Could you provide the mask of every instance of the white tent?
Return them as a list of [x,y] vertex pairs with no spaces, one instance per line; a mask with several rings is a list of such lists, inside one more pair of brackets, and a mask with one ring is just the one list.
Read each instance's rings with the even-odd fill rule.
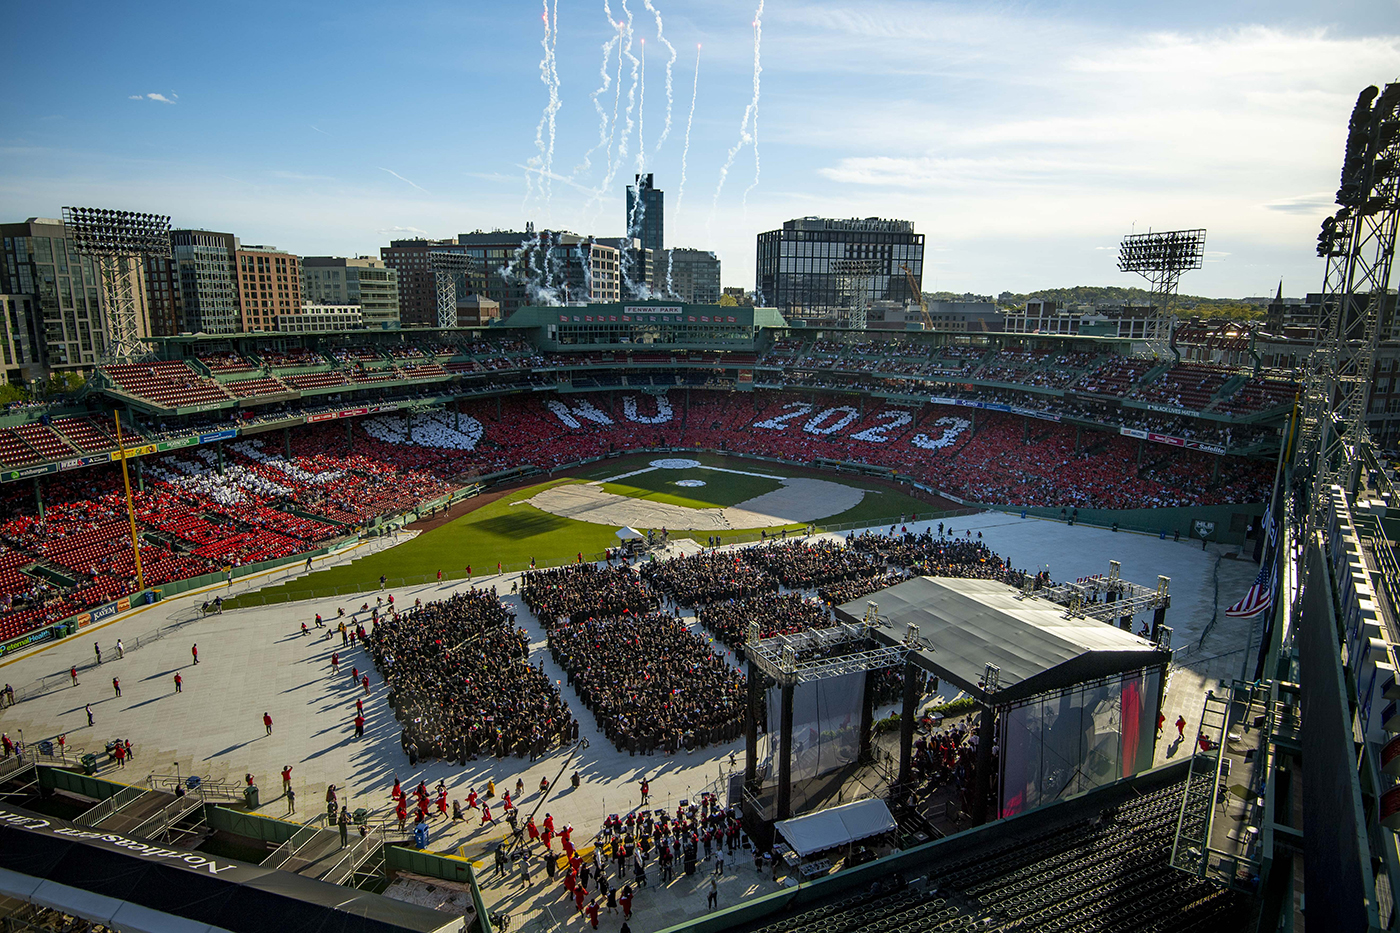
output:
[[645,536],[630,526],[625,526],[615,532],[618,538],[624,541],[641,539]]
[[884,800],[873,798],[840,805],[799,817],[777,822],[775,828],[799,856],[806,856],[892,831],[897,826]]

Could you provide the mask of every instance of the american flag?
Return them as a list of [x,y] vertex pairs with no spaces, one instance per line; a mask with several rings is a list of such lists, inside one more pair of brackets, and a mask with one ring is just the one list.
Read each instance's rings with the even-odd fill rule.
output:
[[1272,603],[1272,588],[1270,584],[1272,569],[1272,561],[1266,560],[1253,584],[1242,599],[1225,610],[1227,616],[1244,618],[1253,616],[1269,607]]

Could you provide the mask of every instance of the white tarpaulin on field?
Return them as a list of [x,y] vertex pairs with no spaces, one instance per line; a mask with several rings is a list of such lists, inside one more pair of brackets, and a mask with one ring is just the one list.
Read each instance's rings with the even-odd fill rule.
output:
[[837,806],[799,817],[777,822],[774,826],[794,851],[803,857],[891,831],[897,826],[884,800],[872,798]]
[[629,526],[624,526],[615,532],[616,536],[623,541],[642,539],[644,536],[635,529]]

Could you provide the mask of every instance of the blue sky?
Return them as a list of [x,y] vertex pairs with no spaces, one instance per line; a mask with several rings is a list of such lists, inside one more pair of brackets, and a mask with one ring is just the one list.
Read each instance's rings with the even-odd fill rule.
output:
[[[1347,114],[1360,87],[1400,77],[1400,15],[1392,2],[952,3],[765,0],[762,13],[756,145],[752,110],[756,0],[561,2],[553,51],[559,98],[551,158],[547,128],[536,135],[550,98],[541,70],[545,24],[541,3],[13,4],[1,46],[10,79],[0,101],[0,219],[56,215],[65,203],[168,212],[176,225],[220,229],[305,255],[374,253],[392,237],[538,225],[609,236],[623,232],[624,186],[638,169],[654,172],[667,197],[667,244],[715,249],[724,263],[724,284],[753,288],[754,234],[801,215],[911,218],[929,242],[924,288],[986,293],[1080,284],[1140,284],[1114,267],[1116,242],[1132,230],[1208,227],[1207,265],[1183,278],[1182,292],[1223,296],[1318,290],[1323,273],[1311,250],[1337,182]],[[665,139],[667,47],[673,45],[671,128]],[[694,87],[698,87],[688,153],[683,149]],[[599,94],[605,42],[608,52],[610,86]]]

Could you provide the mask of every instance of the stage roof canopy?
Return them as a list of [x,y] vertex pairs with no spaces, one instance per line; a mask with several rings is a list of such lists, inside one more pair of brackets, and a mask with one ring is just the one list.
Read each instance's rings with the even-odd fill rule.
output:
[[805,856],[841,846],[892,831],[896,828],[896,824],[884,800],[873,798],[853,802],[829,808],[799,817],[777,822],[775,828],[799,856]]
[[[904,641],[909,623],[917,625],[921,646],[908,654],[912,662],[979,699],[1001,705],[1087,681],[1166,663],[1171,654],[1145,639],[1092,618],[1066,617],[1066,608],[1046,599],[1022,598],[1018,590],[992,580],[917,577],[837,607],[838,619],[859,623],[865,617],[868,601],[876,602],[882,626],[873,630],[881,641],[892,644]],[[992,699],[980,685],[988,662],[999,667],[999,688]]]

